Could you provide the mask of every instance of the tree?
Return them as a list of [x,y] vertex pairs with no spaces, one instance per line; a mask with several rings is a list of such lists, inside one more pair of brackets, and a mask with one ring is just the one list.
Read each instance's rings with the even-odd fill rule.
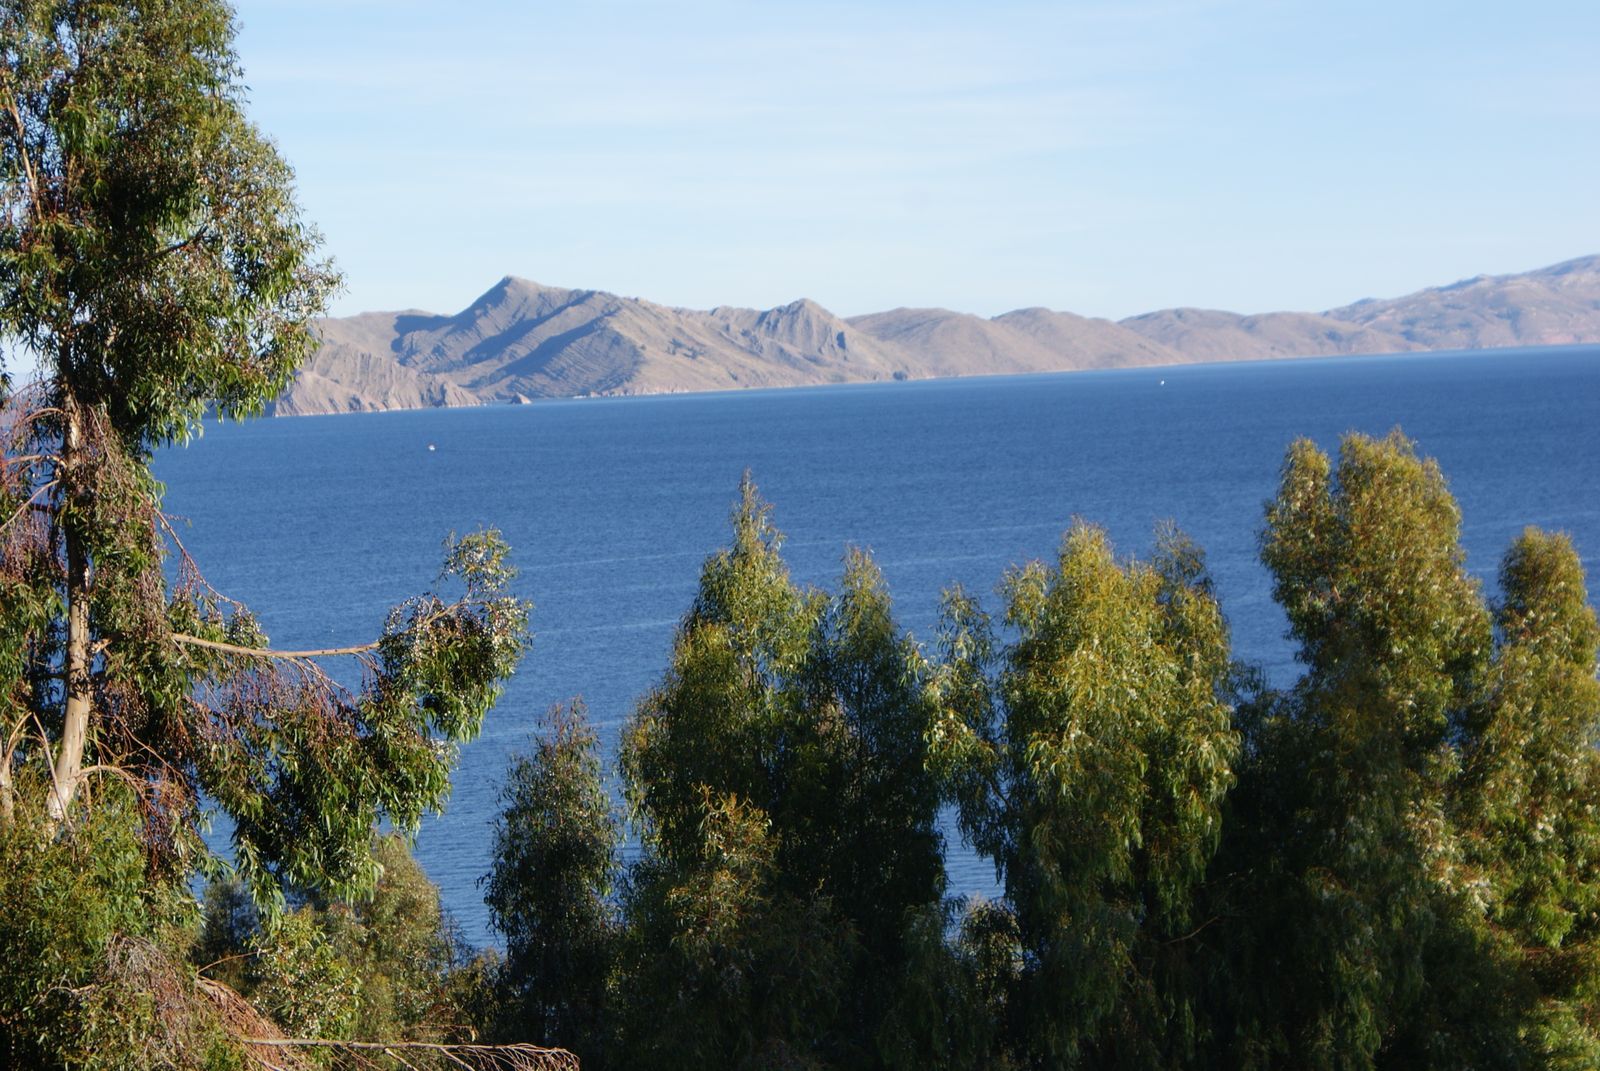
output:
[[1588,599],[1581,562],[1569,539],[1529,528],[1510,547],[1500,569],[1501,600],[1494,618],[1498,642],[1482,695],[1467,714],[1463,744],[1463,773],[1453,793],[1453,816],[1464,836],[1463,884],[1471,885],[1534,1004],[1528,1015],[1533,1047],[1547,1066],[1573,1069],[1600,1064],[1600,753],[1600,682],[1595,677],[1600,628]]
[[1342,442],[1337,466],[1306,440],[1290,447],[1277,496],[1269,505],[1261,549],[1305,670],[1290,691],[1262,693],[1245,711],[1246,755],[1229,820],[1224,869],[1231,875],[1227,907],[1235,1065],[1364,1068],[1387,1065],[1518,1066],[1517,1023],[1521,1005],[1462,873],[1459,837],[1449,814],[1464,719],[1475,704],[1491,654],[1490,617],[1458,543],[1460,514],[1439,469],[1398,432],[1381,441],[1353,434]]
[[[244,116],[228,8],[211,0],[110,4],[16,0],[2,9],[6,64],[0,75],[0,162],[7,180],[0,236],[0,338],[39,359],[44,379],[7,406],[13,442],[5,467],[8,697],[6,772],[50,758],[50,815],[65,822],[89,773],[121,777],[147,800],[147,832],[170,854],[191,846],[194,801],[205,791],[235,819],[240,866],[269,899],[273,878],[354,889],[371,884],[370,827],[380,815],[408,828],[447,791],[448,744],[471,734],[524,645],[525,606],[504,594],[511,572],[493,532],[452,542],[441,579],[461,582],[461,599],[423,596],[392,613],[380,641],[344,652],[270,652],[249,613],[206,589],[186,556],[174,591],[162,576],[166,526],[147,462],[154,447],[189,438],[206,409],[235,418],[256,413],[283,387],[313,340],[311,320],[336,278],[312,257],[317,237],[298,219],[287,167]],[[309,654],[362,653],[370,673],[360,692],[345,692],[313,668]]]
[[[0,427],[6,438],[0,497],[0,836],[81,836],[124,793],[133,799],[116,812],[139,828],[153,882],[178,883],[207,857],[198,834],[201,798],[209,798],[234,821],[234,863],[269,916],[281,908],[283,883],[351,897],[371,891],[380,870],[371,853],[373,825],[383,819],[406,831],[446,798],[454,746],[472,735],[526,646],[526,606],[506,593],[512,572],[497,534],[481,531],[449,543],[438,589],[395,608],[376,642],[324,652],[273,652],[249,611],[208,589],[160,511],[160,487],[148,469],[153,450],[194,436],[205,412],[238,419],[263,410],[314,343],[313,319],[337,280],[295,207],[289,169],[245,116],[230,10],[218,0],[4,0],[0,19],[0,369],[36,360],[41,381],[4,396]],[[314,657],[339,654],[362,658],[364,683],[345,689],[317,667]],[[163,563],[175,552],[177,581],[169,585]],[[95,861],[75,856],[87,876]]]
[[876,1050],[893,1020],[898,1051],[916,1053],[934,1048],[916,1032],[938,1027],[908,1009],[915,997],[906,964],[924,951],[928,911],[937,912],[942,889],[942,845],[936,829],[939,787],[927,761],[928,667],[914,644],[896,629],[881,576],[866,554],[850,553],[838,595],[800,589],[791,581],[780,555],[781,538],[747,474],[734,512],[732,545],[706,561],[696,599],[677,633],[671,666],[659,686],[642,700],[625,734],[622,761],[627,795],[642,830],[643,857],[630,873],[626,900],[630,991],[644,994],[631,1016],[630,1051],[652,1066],[876,1066],[885,1058]]
[[[309,260],[316,238],[297,218],[285,165],[243,117],[228,10],[216,2],[114,5],[13,0],[1,12],[5,50],[0,157],[5,179],[0,244],[0,330],[8,343],[36,356],[47,378],[33,407],[10,417],[27,452],[9,460],[13,489],[44,508],[51,539],[60,544],[63,668],[52,815],[59,821],[77,793],[95,712],[94,663],[103,657],[145,664],[164,655],[126,641],[107,657],[94,649],[95,619],[150,613],[133,589],[159,555],[147,532],[118,525],[156,490],[142,463],[154,446],[189,436],[208,403],[227,416],[256,412],[283,386],[311,343],[309,321],[335,280],[326,267]],[[151,623],[128,620],[121,631],[147,635]]]
[[995,656],[988,620],[959,592],[947,599],[942,721],[935,733],[961,802],[963,829],[1002,874],[1022,953],[1016,1045],[1048,1066],[1177,1067],[1193,1061],[1204,1039],[1193,939],[1214,920],[1197,917],[1208,866],[1219,841],[1223,801],[1233,782],[1238,741],[1225,695],[1231,672],[1227,632],[1197,549],[1173,531],[1163,533],[1155,562],[1118,564],[1103,531],[1080,524],[1068,533],[1055,568],[1035,563],[1013,571],[1006,581],[1007,621],[1017,636],[999,655],[1000,675],[991,683],[989,663]]
[[601,776],[596,737],[581,703],[551,709],[533,753],[514,757],[501,796],[502,809],[496,822],[493,859],[485,898],[493,927],[506,939],[506,956],[498,982],[504,991],[499,1032],[505,1040],[557,1043],[577,1054],[587,1068],[604,1070],[609,1043],[608,988],[614,970],[619,935],[613,896],[620,834]]
[[448,1041],[472,1038],[467,1009],[457,1006],[454,974],[462,968],[461,941],[441,907],[439,893],[397,835],[377,836],[373,850],[382,872],[372,896],[352,903],[311,896],[275,925],[267,926],[245,889],[234,881],[215,882],[206,889],[203,925],[192,955],[205,977],[227,982],[285,1029],[298,1036],[376,1041]]

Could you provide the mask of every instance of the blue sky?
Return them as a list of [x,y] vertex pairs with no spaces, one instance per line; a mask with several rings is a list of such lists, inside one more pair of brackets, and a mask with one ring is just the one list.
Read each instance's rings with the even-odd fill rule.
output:
[[439,3],[398,0],[247,0],[238,4],[239,48],[254,116],[296,168],[302,201],[348,280],[335,312],[413,307],[454,312],[508,272],[555,285],[601,288],[681,306],[776,305],[804,295],[846,315],[905,305],[938,305],[990,315],[1031,304],[1114,318],[1177,304],[1253,311],[1330,308],[1369,295],[1388,296],[1478,273],[1519,271],[1600,250],[1600,4],[1576,3],[1003,2],[913,2]]

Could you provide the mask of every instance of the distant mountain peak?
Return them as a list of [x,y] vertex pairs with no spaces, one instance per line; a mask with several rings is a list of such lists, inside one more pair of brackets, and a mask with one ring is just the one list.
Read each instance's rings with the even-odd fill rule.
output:
[[1441,291],[1461,290],[1490,281],[1491,277],[1483,273],[1435,288]]
[[536,282],[514,275],[505,275],[482,294],[468,307],[496,302],[511,296],[519,296],[543,292],[546,288]]
[[1596,254],[1572,259],[1529,273],[1538,276],[1565,276],[1585,274],[1600,274],[1600,254]]

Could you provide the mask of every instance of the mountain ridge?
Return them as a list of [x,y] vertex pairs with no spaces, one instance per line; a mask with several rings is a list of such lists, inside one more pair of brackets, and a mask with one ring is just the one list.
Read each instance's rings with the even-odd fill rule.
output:
[[843,318],[806,297],[765,310],[722,305],[705,311],[674,307],[600,290],[549,286],[507,274],[457,314],[439,314],[412,309],[321,320],[322,343],[272,409],[280,415],[529,402],[537,398],[622,395],[990,374],[1007,374],[1221,361],[1600,342],[1600,254],[1520,273],[1479,275],[1394,298],[1368,298],[1320,313],[1283,311],[1250,314],[1186,307],[1163,309],[1115,321],[1040,307],[1017,309],[990,318],[939,308],[901,308]]

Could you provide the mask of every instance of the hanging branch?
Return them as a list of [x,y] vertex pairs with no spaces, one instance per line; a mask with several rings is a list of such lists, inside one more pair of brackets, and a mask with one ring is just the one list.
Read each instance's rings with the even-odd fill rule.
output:
[[454,1044],[422,1042],[367,1042],[318,1039],[245,1037],[240,1039],[245,1045],[284,1048],[322,1049],[359,1060],[362,1053],[376,1053],[407,1063],[401,1053],[433,1054],[467,1071],[579,1071],[580,1065],[576,1056],[564,1049],[540,1047],[524,1043],[498,1045]]
[[58,484],[59,480],[51,480],[37,488],[32,495],[14,510],[12,514],[0,523],[0,530],[4,529],[33,507],[38,497]]
[[234,607],[244,609],[243,604],[219,591],[207,581],[198,565],[179,536],[175,527],[165,512],[158,508],[152,507],[151,512],[176,549],[180,557],[186,585],[192,582],[203,588],[211,596]]

